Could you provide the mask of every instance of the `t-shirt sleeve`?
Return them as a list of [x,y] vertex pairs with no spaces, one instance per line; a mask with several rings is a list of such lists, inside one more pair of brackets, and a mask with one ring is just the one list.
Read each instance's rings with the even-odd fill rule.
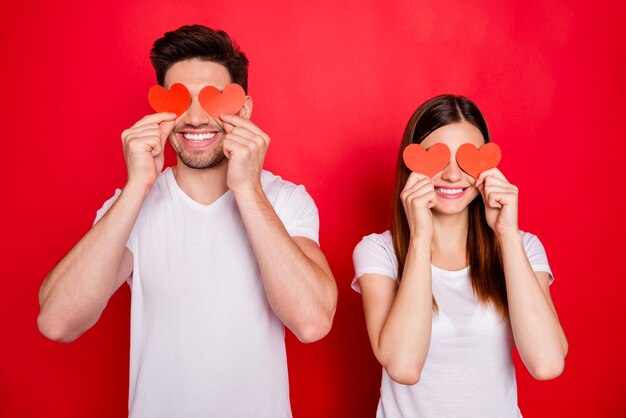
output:
[[113,196],[106,201],[105,201],[103,205],[97,212],[93,224],[94,225],[101,219],[112,206],[115,202],[121,193],[121,189],[116,189],[116,190]]
[[549,283],[552,284],[554,280],[554,277],[551,270],[544,247],[538,237],[530,233],[524,232],[522,237],[525,250],[532,269],[536,272],[546,272],[550,274],[550,279]]
[[319,244],[319,217],[318,210],[312,198],[303,185],[292,185],[285,191],[285,198],[283,203],[277,212],[287,231],[290,236],[300,236],[309,238]]
[[[94,225],[102,218],[113,205],[120,195],[122,190],[117,188],[114,195],[106,201],[105,201],[103,205],[97,212],[93,224]],[[126,247],[132,252],[133,252],[131,245],[131,238],[130,236],[126,243]],[[133,229],[131,236],[134,231]]]
[[361,293],[359,282],[360,277],[366,274],[378,274],[383,275],[395,280],[397,274],[395,264],[390,253],[383,240],[379,234],[372,234],[363,238],[357,245],[353,253],[353,262],[355,271],[355,275],[352,282],[352,288],[359,293]]

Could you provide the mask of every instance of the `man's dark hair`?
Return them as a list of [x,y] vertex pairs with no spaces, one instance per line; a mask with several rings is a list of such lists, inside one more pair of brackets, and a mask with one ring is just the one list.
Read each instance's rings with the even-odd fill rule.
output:
[[165,33],[163,37],[155,41],[149,57],[156,72],[158,85],[163,86],[166,71],[174,64],[180,61],[196,58],[221,64],[228,70],[232,82],[241,85],[247,93],[248,60],[244,53],[240,50],[238,44],[231,39],[224,31],[216,30],[200,25],[185,25],[176,30]]

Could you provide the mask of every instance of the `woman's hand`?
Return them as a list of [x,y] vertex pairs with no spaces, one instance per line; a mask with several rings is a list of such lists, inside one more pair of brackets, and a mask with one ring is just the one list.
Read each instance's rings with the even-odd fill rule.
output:
[[436,203],[436,194],[431,179],[421,174],[415,173],[411,173],[400,196],[408,220],[410,233],[412,238],[419,236],[426,237],[432,239],[433,233],[433,225],[431,209]]
[[499,236],[510,234],[519,234],[518,219],[518,188],[510,183],[496,167],[485,171],[479,175],[476,185],[482,196],[485,204],[486,219],[488,224],[496,233]]

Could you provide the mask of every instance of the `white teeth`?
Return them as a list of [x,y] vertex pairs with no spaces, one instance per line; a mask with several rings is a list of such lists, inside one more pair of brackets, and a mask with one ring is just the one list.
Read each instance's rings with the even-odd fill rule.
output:
[[211,139],[217,134],[214,132],[210,133],[198,134],[187,133],[182,134],[185,139],[193,141],[202,141]]
[[444,194],[448,194],[450,195],[462,193],[464,190],[464,188],[454,189],[449,189],[435,188],[437,192]]

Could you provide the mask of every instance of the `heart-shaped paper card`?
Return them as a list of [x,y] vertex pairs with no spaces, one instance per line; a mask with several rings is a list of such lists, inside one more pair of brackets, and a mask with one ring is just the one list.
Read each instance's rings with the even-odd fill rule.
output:
[[189,91],[183,84],[176,83],[171,86],[169,91],[159,85],[155,85],[150,88],[148,94],[148,100],[151,107],[157,112],[171,112],[179,116],[186,111],[190,104],[191,98]]
[[456,150],[456,157],[457,163],[462,170],[477,179],[481,173],[489,169],[497,167],[501,159],[501,148],[496,144],[491,142],[484,145],[479,150],[475,145],[468,143],[463,144]]
[[242,107],[244,103],[246,95],[244,89],[238,84],[233,83],[226,86],[221,93],[215,86],[205,86],[200,92],[198,98],[201,105],[206,112],[217,119],[219,119],[220,114],[237,114]]
[[444,144],[438,143],[433,145],[426,150],[420,144],[411,144],[406,147],[403,152],[403,159],[405,164],[411,171],[423,174],[429,177],[433,176],[440,171],[444,169],[450,160],[450,149]]

